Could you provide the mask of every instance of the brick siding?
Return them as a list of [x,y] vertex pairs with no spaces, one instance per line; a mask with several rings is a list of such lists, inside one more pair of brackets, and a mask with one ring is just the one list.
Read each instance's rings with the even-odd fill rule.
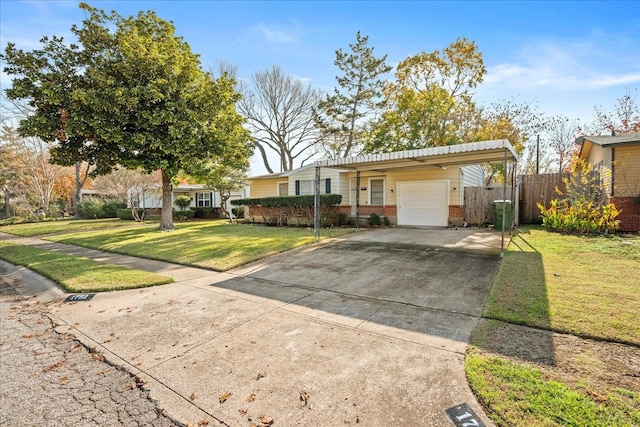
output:
[[640,200],[632,197],[610,197],[610,202],[614,203],[620,214],[617,218],[620,222],[620,226],[619,231],[632,232],[640,232]]
[[449,205],[449,217],[462,218],[464,217],[464,206],[462,205]]

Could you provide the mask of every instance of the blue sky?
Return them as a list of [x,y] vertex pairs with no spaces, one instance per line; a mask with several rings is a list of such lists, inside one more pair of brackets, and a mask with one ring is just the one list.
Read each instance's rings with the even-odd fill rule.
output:
[[[422,1],[398,2],[376,1],[280,1],[166,1],[89,1],[92,6],[126,15],[134,14],[141,10],[154,10],[161,18],[173,21],[178,35],[182,36],[200,56],[205,69],[214,66],[218,59],[237,64],[240,78],[247,78],[254,72],[275,65],[325,91],[333,89],[337,70],[333,64],[336,48],[348,49],[358,30],[369,37],[369,43],[378,55],[387,54],[389,64],[394,65],[412,54],[444,48],[458,37],[466,37],[476,42],[483,55],[488,72],[482,85],[478,87],[476,99],[485,103],[515,98],[518,102],[535,102],[542,113],[561,114],[587,122],[592,119],[595,105],[610,110],[627,89],[636,97],[640,86],[640,1]],[[32,1],[0,0],[0,41],[3,50],[8,41],[26,49],[36,48],[41,35],[70,35],[71,24],[80,24],[84,16],[76,1]],[[7,86],[7,75],[1,74],[2,86]]]

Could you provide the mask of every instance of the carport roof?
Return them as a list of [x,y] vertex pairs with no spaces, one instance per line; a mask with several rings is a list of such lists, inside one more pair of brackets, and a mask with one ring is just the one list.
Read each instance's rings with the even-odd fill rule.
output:
[[381,171],[398,168],[409,168],[430,166],[443,168],[447,166],[477,164],[487,162],[504,161],[506,151],[509,160],[517,160],[517,154],[507,139],[485,141],[453,145],[395,152],[365,155],[340,159],[315,161],[314,166],[321,167],[339,168],[358,170],[372,170]]

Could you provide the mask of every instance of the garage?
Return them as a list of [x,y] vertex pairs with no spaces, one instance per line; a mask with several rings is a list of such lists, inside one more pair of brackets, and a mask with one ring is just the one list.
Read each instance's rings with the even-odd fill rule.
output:
[[397,187],[398,201],[397,212],[399,225],[428,226],[447,226],[448,216],[448,207],[449,203],[448,199],[449,181],[411,181],[409,182],[398,182]]

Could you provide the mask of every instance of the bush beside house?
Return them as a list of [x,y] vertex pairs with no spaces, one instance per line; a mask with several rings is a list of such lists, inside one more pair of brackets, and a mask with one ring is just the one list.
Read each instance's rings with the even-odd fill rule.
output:
[[122,208],[126,208],[126,203],[120,200],[114,199],[107,199],[103,200],[99,198],[91,197],[87,197],[76,207],[81,218],[85,219],[114,218],[118,217],[117,211]]
[[[238,199],[230,201],[232,205],[245,208],[244,213],[245,217],[252,223],[259,222],[274,225],[305,226],[312,226],[314,222],[315,195],[302,195],[296,196],[264,197],[260,198]],[[324,225],[335,225],[340,217],[338,207],[342,200],[342,195],[336,194],[320,194],[320,211],[321,223]]]

